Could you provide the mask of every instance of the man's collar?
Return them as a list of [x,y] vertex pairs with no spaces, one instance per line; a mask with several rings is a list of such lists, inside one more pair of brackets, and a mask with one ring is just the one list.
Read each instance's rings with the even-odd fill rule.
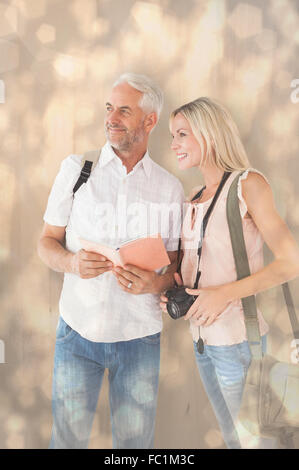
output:
[[148,179],[150,176],[152,167],[152,163],[153,163],[149,155],[148,150],[147,150],[144,156],[141,161],[140,161],[142,165],[144,170],[147,177]]
[[[107,164],[114,159],[120,160],[119,158],[114,151],[110,143],[106,142],[101,151],[101,153],[99,161],[99,167],[101,168],[105,166]],[[151,173],[152,165],[153,163],[149,155],[148,151],[146,151],[146,152],[142,159],[138,162],[137,163],[134,168],[138,165],[143,167],[144,170],[147,177],[149,178]]]
[[106,142],[104,146],[102,148],[99,160],[99,167],[101,168],[103,167],[111,161],[117,156],[113,150],[109,142]]

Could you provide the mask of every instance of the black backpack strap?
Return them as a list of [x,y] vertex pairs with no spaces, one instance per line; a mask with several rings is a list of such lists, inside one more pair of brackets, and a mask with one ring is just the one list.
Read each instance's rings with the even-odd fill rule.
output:
[[82,184],[87,182],[87,181],[90,176],[92,170],[96,165],[98,161],[100,154],[100,150],[95,150],[97,151],[91,151],[84,153],[82,160],[82,169],[78,179],[73,189],[73,195],[74,195],[76,191],[80,188]]

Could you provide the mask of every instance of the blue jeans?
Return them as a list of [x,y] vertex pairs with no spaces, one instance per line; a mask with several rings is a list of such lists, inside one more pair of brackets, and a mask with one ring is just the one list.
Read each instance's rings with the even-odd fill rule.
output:
[[[235,449],[242,448],[238,434],[235,425],[241,404],[243,391],[247,372],[251,361],[251,354],[248,342],[245,341],[241,343],[227,346],[220,346],[204,345],[204,354],[199,354],[194,341],[194,347],[197,366],[205,389],[215,414],[227,448]],[[265,448],[273,448],[273,439],[263,438],[259,439],[258,447]],[[262,336],[262,347],[264,354],[266,350],[266,336]]]
[[53,410],[53,427],[50,448],[70,449],[87,448],[105,368],[109,369],[109,394],[112,430],[113,447],[117,449],[144,448],[153,448],[154,432],[160,361],[160,333],[135,340],[112,343],[96,343],[83,338],[66,324],[60,316],[57,329],[54,366],[52,412]]

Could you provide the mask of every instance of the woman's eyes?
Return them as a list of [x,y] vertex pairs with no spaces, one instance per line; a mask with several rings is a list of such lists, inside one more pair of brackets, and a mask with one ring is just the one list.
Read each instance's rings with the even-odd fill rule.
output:
[[[179,137],[184,137],[188,135],[182,132],[180,132],[177,134]],[[172,139],[174,139],[174,135],[171,135]]]

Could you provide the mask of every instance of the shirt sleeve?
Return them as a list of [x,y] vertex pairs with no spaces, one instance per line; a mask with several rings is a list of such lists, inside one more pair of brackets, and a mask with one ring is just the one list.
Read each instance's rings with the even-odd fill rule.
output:
[[247,212],[247,205],[243,197],[242,190],[242,181],[244,181],[248,176],[249,172],[257,173],[258,174],[263,177],[268,184],[269,184],[269,182],[265,176],[259,171],[255,169],[251,168],[248,168],[240,177],[238,183],[238,190],[237,188],[238,193],[240,212],[241,216],[243,219]]
[[179,180],[177,180],[177,184],[175,184],[173,189],[172,194],[170,205],[169,228],[169,237],[166,239],[164,239],[165,246],[168,251],[178,251],[178,245],[181,234],[183,218],[183,207],[185,200],[185,195],[183,187]]
[[73,188],[80,175],[81,169],[81,162],[82,156],[78,155],[71,155],[62,161],[59,172],[56,177],[49,196],[46,210],[43,218],[46,223],[56,226],[67,226],[72,208],[73,198]]

